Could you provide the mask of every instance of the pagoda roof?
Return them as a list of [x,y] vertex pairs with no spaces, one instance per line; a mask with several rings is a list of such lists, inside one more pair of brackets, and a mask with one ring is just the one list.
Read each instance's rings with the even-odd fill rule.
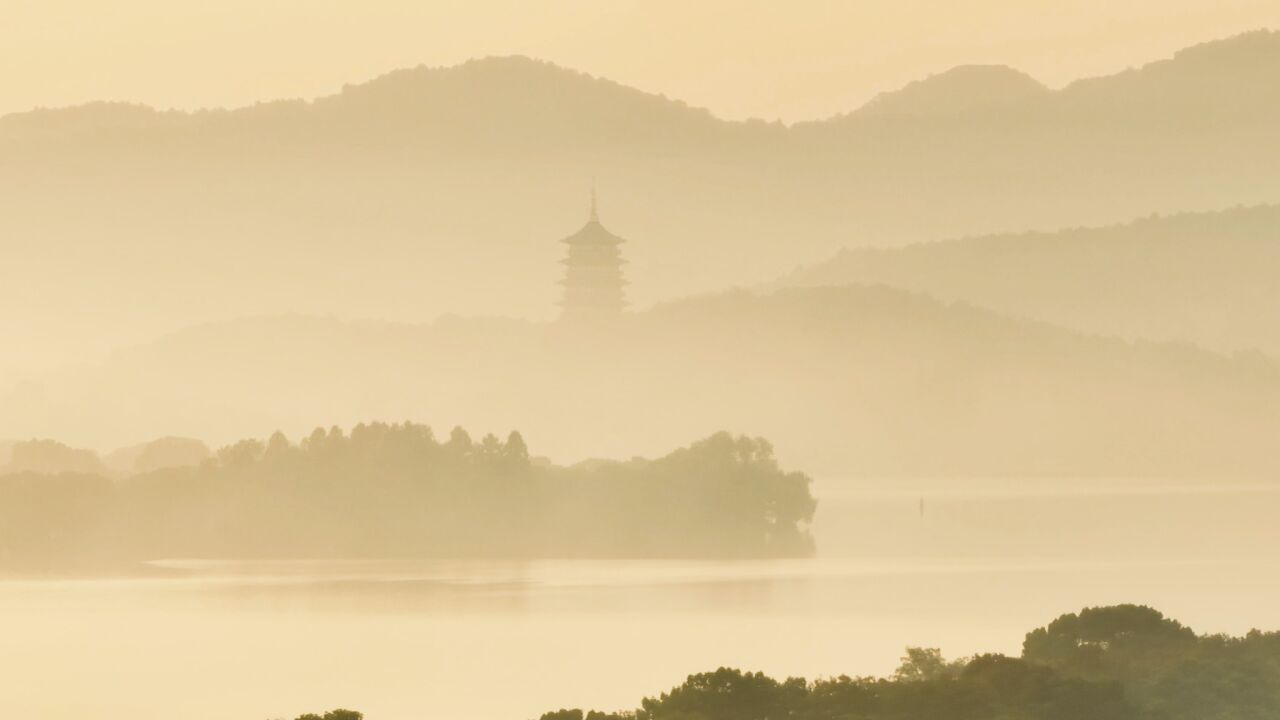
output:
[[565,238],[561,242],[572,245],[604,245],[611,246],[623,243],[624,239],[612,233],[603,226],[597,218],[592,216],[582,228],[575,233]]

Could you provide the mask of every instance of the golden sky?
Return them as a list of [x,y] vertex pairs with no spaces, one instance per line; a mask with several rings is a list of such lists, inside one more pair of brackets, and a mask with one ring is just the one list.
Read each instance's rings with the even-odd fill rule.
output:
[[960,63],[1001,63],[1020,68],[1054,87],[1081,76],[1111,72],[1168,55],[1180,47],[1261,27],[1280,28],[1280,0],[787,0],[357,0],[0,0],[0,113],[100,99],[133,100],[161,107],[231,106],[284,97],[313,97],[403,66],[449,64],[491,54],[528,54],[705,106],[722,116],[793,120],[827,116],[856,107],[876,93]]

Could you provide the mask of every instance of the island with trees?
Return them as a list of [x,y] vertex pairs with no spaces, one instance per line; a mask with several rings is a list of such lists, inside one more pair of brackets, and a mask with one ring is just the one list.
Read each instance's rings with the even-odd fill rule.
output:
[[769,557],[809,555],[814,548],[808,527],[816,506],[806,474],[781,470],[768,441],[719,433],[657,459],[585,462],[565,468],[531,456],[520,433],[474,440],[460,428],[441,441],[424,425],[371,423],[358,425],[349,432],[319,429],[296,444],[278,433],[267,440],[247,440],[223,448],[196,465],[164,468],[118,478],[90,472],[16,472],[0,475],[0,571],[94,570],[162,558],[707,557]]

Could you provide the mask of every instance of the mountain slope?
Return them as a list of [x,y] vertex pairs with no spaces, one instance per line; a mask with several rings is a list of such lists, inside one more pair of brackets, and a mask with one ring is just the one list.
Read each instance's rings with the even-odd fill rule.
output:
[[853,114],[858,119],[876,117],[916,118],[921,117],[955,118],[963,116],[987,116],[1047,109],[1053,101],[1053,92],[1029,76],[1005,66],[970,66],[957,67],[942,73],[911,83],[898,91],[881,94]]
[[284,101],[231,111],[171,113],[110,104],[0,118],[0,238],[10,250],[0,268],[0,306],[30,308],[0,319],[0,334],[8,338],[0,368],[151,337],[162,329],[249,313],[306,312],[419,320],[450,311],[544,318],[553,314],[561,239],[583,222],[589,179],[598,178],[604,222],[624,238],[635,303],[769,280],[780,270],[851,245],[888,245],[960,235],[1117,222],[1136,216],[1275,201],[1280,172],[1280,82],[1280,34],[1263,31],[1199,47],[1152,66],[1051,91],[1007,68],[961,68],[909,86],[844,117],[793,126],[728,122],[681,103],[526,58],[493,58],[451,67],[399,71],[312,102]]
[[844,250],[828,261],[792,272],[778,283],[784,286],[817,286],[852,283],[881,283],[928,294],[950,301],[964,301],[1006,313],[1047,321],[1081,331],[1129,337],[1191,342],[1225,352],[1254,349],[1280,355],[1280,323],[1276,322],[1280,299],[1280,206],[1262,206],[1209,213],[1155,217],[1115,226],[980,237],[921,244],[890,250]]
[[455,319],[424,326],[358,323],[298,317],[265,318],[198,327],[116,355],[109,363],[49,375],[40,382],[1,396],[0,435],[41,435],[83,445],[110,446],[173,432],[221,444],[244,434],[268,435],[278,428],[296,438],[319,421],[344,425],[371,419],[426,421],[442,433],[456,424],[501,434],[517,427],[557,461],[650,453],[677,438],[722,429],[771,437],[783,459],[830,477],[912,476],[945,477],[981,475],[1267,477],[1277,468],[1272,447],[1280,422],[1280,367],[1262,357],[1227,358],[1182,345],[1162,345],[1088,336],[883,287],[789,289],[768,296],[737,292],[667,304],[608,327]]

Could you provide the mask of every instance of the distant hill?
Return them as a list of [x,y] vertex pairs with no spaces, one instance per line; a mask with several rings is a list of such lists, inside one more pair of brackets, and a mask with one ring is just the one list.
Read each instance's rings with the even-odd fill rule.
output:
[[0,119],[0,236],[9,251],[0,263],[0,306],[25,308],[0,320],[0,372],[153,336],[164,329],[252,313],[325,313],[414,321],[454,312],[545,318],[553,314],[561,239],[584,221],[588,180],[598,177],[604,223],[626,239],[632,297],[641,306],[675,296],[767,281],[783,270],[850,246],[890,246],[945,237],[1120,222],[1136,216],[1280,201],[1280,33],[1262,31],[1184,50],[1169,60],[1052,90],[1007,67],[966,67],[921,80],[841,117],[788,127],[766,122],[727,122],[683,103],[526,58],[486,58],[454,67],[401,70],[312,102],[282,101],[234,110],[179,113],[115,104],[39,110]]
[[8,463],[0,467],[1,474],[32,473],[52,474],[67,473],[106,475],[107,468],[94,451],[70,447],[56,440],[39,439],[15,443],[10,446]]
[[195,466],[212,456],[210,449],[200,440],[188,438],[164,437],[149,442],[120,448],[108,454],[104,459],[107,466],[115,473],[123,476],[146,473],[164,469]]
[[1259,349],[1280,356],[1280,206],[1272,205],[1210,213],[1156,217],[1108,227],[988,236],[919,244],[893,250],[847,249],[826,262],[796,270],[780,281],[781,287],[879,283],[926,293],[950,301],[964,301],[1003,312],[1043,320],[1081,331],[1129,337],[1191,342],[1225,352]]
[[202,441],[187,438],[165,437],[156,440],[115,450],[102,456],[93,450],[69,446],[53,439],[36,439],[19,442],[0,442],[0,474],[32,473],[47,474],[67,473],[119,477],[165,469],[195,466],[212,454]]
[[980,66],[963,66],[914,82],[895,92],[883,93],[842,121],[830,124],[850,124],[877,118],[942,118],[983,117],[989,119],[1008,113],[1041,112],[1052,109],[1055,99],[1054,93],[1030,76],[1005,66],[994,65]]
[[106,363],[50,375],[1,396],[0,436],[34,432],[85,445],[112,446],[131,438],[175,433],[221,444],[248,433],[264,436],[278,429],[297,439],[318,421],[346,425],[373,418],[414,420],[441,430],[458,425],[499,433],[521,427],[531,443],[560,464],[592,457],[645,456],[721,428],[772,438],[783,461],[827,478],[1003,476],[1121,476],[1271,479],[1279,468],[1273,441],[1280,428],[1280,367],[1263,355],[1221,356],[1183,344],[1160,344],[1091,336],[885,287],[790,288],[766,296],[740,291],[670,303],[610,325],[588,326],[454,318],[427,325],[356,323],[295,316],[272,317],[201,326],[119,353]]

